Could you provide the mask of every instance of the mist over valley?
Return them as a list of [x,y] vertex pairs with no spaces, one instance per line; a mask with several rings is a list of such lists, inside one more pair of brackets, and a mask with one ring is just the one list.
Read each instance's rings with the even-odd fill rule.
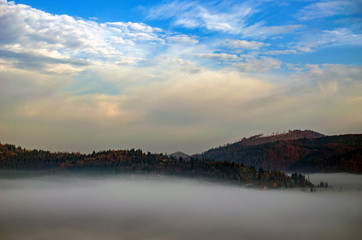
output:
[[0,181],[0,238],[5,240],[32,239],[150,239],[359,239],[362,233],[360,226],[362,218],[362,208],[361,175],[343,174],[344,184],[354,184],[354,188],[334,191],[340,187],[335,185],[341,178],[342,174],[320,174],[315,176],[311,174],[310,178],[319,181],[330,181],[330,188],[313,192],[287,189],[283,190],[258,190],[174,177],[130,175],[107,176],[103,175],[94,176],[78,175],[47,175],[31,177],[3,178]]

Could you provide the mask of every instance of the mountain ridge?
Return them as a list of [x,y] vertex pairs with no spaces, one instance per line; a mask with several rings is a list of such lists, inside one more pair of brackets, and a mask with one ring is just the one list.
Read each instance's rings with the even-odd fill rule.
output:
[[289,130],[288,133],[283,133],[267,136],[264,137],[263,134],[256,135],[248,138],[243,138],[240,142],[245,146],[250,146],[259,145],[265,143],[274,142],[282,140],[293,140],[303,138],[317,138],[326,136],[322,134],[311,130]]
[[207,159],[213,161],[226,161],[230,162],[241,163],[247,166],[252,165],[257,168],[272,169],[277,169],[285,171],[327,172],[334,172],[343,171],[357,173],[362,173],[362,134],[351,134],[328,136],[309,130],[294,130],[287,133],[279,134],[265,137],[261,134],[246,138],[232,144],[227,144],[217,148],[212,148],[201,154],[192,156],[199,159]]

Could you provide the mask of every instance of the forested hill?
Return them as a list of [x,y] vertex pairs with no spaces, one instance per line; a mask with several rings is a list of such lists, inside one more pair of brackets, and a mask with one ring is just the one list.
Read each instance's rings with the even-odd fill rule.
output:
[[69,153],[53,153],[48,151],[38,150],[29,150],[13,145],[0,143],[0,170],[39,170],[47,173],[56,172],[90,172],[114,174],[124,173],[151,174],[157,174],[179,176],[204,179],[209,180],[240,185],[251,184],[262,187],[306,187],[313,186],[300,174],[295,174],[288,176],[283,172],[278,170],[266,171],[261,169],[257,170],[253,167],[246,167],[242,164],[237,164],[228,162],[196,160],[192,158],[188,161],[174,159],[161,154],[157,154],[145,153],[140,150],[112,150],[97,152],[91,154]]
[[272,134],[274,135],[268,136],[263,136],[263,134],[256,135],[249,138],[244,138],[239,142],[244,146],[253,146],[272,142],[290,140],[294,140],[302,138],[317,138],[326,136],[322,134],[314,131],[308,130],[295,130],[291,131],[288,131],[288,133]]
[[277,169],[285,171],[320,172],[341,172],[362,173],[362,134],[354,134],[334,136],[326,136],[310,131],[290,131],[289,133],[266,137],[259,135],[220,147],[209,150],[198,156],[201,159],[209,159],[241,163],[247,166],[252,165],[257,168],[272,169]]

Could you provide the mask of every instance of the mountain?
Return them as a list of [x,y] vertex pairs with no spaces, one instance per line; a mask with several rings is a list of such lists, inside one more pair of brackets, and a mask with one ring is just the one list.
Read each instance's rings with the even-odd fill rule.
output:
[[239,142],[241,142],[243,146],[254,146],[266,143],[274,142],[279,141],[294,140],[304,138],[317,138],[326,136],[320,133],[309,130],[293,130],[295,131],[290,131],[287,133],[283,133],[264,137],[263,134],[256,135],[249,138],[244,138]]
[[182,159],[187,161],[190,160],[191,156],[185,153],[179,151],[171,154],[169,154],[169,156],[174,158],[178,160],[178,159],[182,158]]
[[341,172],[362,173],[362,134],[353,134],[334,136],[325,136],[322,134],[308,130],[303,131],[299,130],[294,130],[287,133],[279,134],[265,137],[262,135],[258,135],[243,139],[235,143],[216,148],[211,149],[199,155],[198,158],[203,159],[241,163],[247,166],[251,165],[257,168],[270,169],[277,169],[290,172],[292,171],[315,172]]
[[282,187],[313,187],[313,184],[306,180],[304,176],[296,173],[290,176],[279,170],[267,171],[258,171],[253,167],[246,167],[242,164],[231,163],[229,162],[207,161],[192,159],[189,161],[174,159],[162,154],[145,153],[140,150],[111,150],[88,154],[60,152],[54,153],[48,151],[38,150],[29,150],[13,145],[0,143],[0,178],[6,172],[12,176],[13,172],[5,170],[17,170],[15,174],[20,171],[22,175],[24,172],[31,173],[35,170],[48,174],[62,172],[101,173],[112,174],[119,174],[123,173],[179,176],[193,178],[198,178],[232,184],[241,185],[250,185],[260,187],[269,187],[273,188]]

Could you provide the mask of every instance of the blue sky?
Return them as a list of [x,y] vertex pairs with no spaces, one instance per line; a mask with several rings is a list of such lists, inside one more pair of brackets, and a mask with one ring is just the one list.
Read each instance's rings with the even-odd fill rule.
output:
[[362,90],[362,0],[231,1],[14,1],[0,0],[0,123],[1,141],[50,150],[81,151],[86,152],[108,148],[139,148],[155,152],[171,152],[180,150],[189,153],[194,153],[253,134],[280,132],[292,129],[312,129],[327,134],[362,132]]

